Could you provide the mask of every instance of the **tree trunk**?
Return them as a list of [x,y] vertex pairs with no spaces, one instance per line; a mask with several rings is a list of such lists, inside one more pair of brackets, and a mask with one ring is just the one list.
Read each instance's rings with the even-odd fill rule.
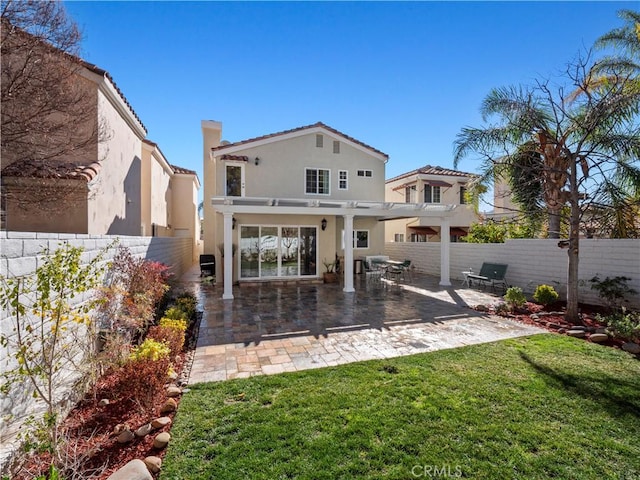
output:
[[561,210],[553,210],[549,209],[548,220],[548,238],[553,239],[560,239],[561,215]]
[[578,324],[582,323],[578,312],[579,254],[579,225],[580,219],[579,200],[579,196],[577,180],[577,168],[575,159],[572,159],[570,167],[570,176],[569,180],[570,190],[570,205],[571,209],[569,238],[568,261],[567,298],[567,306],[565,315],[565,319],[572,324]]

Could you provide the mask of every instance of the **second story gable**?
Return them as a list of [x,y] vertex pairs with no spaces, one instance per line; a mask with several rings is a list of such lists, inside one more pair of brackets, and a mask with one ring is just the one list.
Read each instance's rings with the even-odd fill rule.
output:
[[462,205],[467,203],[466,194],[468,182],[475,178],[474,174],[467,173],[435,166],[428,165],[392,178],[386,181],[385,190],[385,198],[386,202],[403,203],[416,203]]
[[205,172],[209,172],[204,182],[213,182],[213,188],[207,189],[212,196],[234,196],[348,201],[353,200],[383,201],[385,169],[388,156],[379,150],[344,134],[322,123],[315,124],[233,143],[219,142],[221,135],[216,129],[221,129],[219,122],[202,122],[205,142]]

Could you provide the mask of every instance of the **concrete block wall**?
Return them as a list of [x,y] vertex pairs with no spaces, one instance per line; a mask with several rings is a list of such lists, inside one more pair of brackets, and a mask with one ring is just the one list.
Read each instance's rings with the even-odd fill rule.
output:
[[[178,278],[192,266],[194,255],[192,238],[108,236],[104,235],[65,234],[1,231],[0,236],[0,275],[7,278],[30,275],[43,261],[42,251],[47,248],[52,252],[63,242],[68,242],[73,246],[84,248],[83,259],[86,264],[117,239],[119,245],[128,247],[133,255],[169,265],[174,277]],[[3,447],[0,451],[0,474],[4,472],[19,443],[16,435],[25,419],[30,415],[41,413],[42,405],[31,397],[29,389],[13,386],[9,396],[0,396],[0,443]],[[66,377],[66,388],[61,388],[62,394],[61,399],[70,409],[73,404],[73,393],[71,387],[78,378],[77,372],[70,372]],[[13,336],[13,321],[5,310],[0,315],[0,331],[7,336]],[[3,347],[0,351],[0,369],[12,369],[10,353]],[[105,254],[105,261],[111,260],[116,252],[116,248],[112,248]],[[80,304],[89,294],[84,298],[80,297],[74,300]]]
[[[502,244],[478,244],[456,243],[450,244],[450,277],[452,282],[462,281],[462,272],[471,268],[478,273],[483,262],[503,263],[508,265],[506,278],[509,285],[520,286],[526,293],[533,293],[538,284],[551,284],[562,296],[566,295],[568,260],[567,250],[559,248],[556,240],[532,239],[509,240]],[[579,276],[581,283],[579,289],[580,301],[584,303],[597,304],[601,301],[596,291],[592,290],[589,280],[597,274],[602,279],[607,277],[625,276],[631,278],[628,285],[640,293],[640,240],[636,239],[580,239]],[[396,260],[411,259],[417,271],[436,276],[440,276],[440,243],[386,243],[385,253]],[[640,294],[636,294],[629,300],[629,305],[635,308],[640,308]]]

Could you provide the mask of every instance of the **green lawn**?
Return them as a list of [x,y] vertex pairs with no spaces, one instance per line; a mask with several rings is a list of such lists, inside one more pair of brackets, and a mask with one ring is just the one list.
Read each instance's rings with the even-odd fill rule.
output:
[[461,478],[486,479],[640,479],[640,361],[623,352],[555,334],[542,335],[382,361],[370,361],[311,371],[193,386],[183,398],[171,432],[172,439],[165,459],[161,479],[364,479]]

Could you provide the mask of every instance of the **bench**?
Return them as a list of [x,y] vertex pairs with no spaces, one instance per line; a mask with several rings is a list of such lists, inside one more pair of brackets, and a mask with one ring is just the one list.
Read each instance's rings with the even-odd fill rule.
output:
[[492,290],[495,290],[495,286],[500,285],[506,292],[507,286],[505,276],[508,265],[484,262],[479,273],[478,274],[468,273],[467,277],[471,286],[475,280],[485,288],[487,284],[491,285]]

